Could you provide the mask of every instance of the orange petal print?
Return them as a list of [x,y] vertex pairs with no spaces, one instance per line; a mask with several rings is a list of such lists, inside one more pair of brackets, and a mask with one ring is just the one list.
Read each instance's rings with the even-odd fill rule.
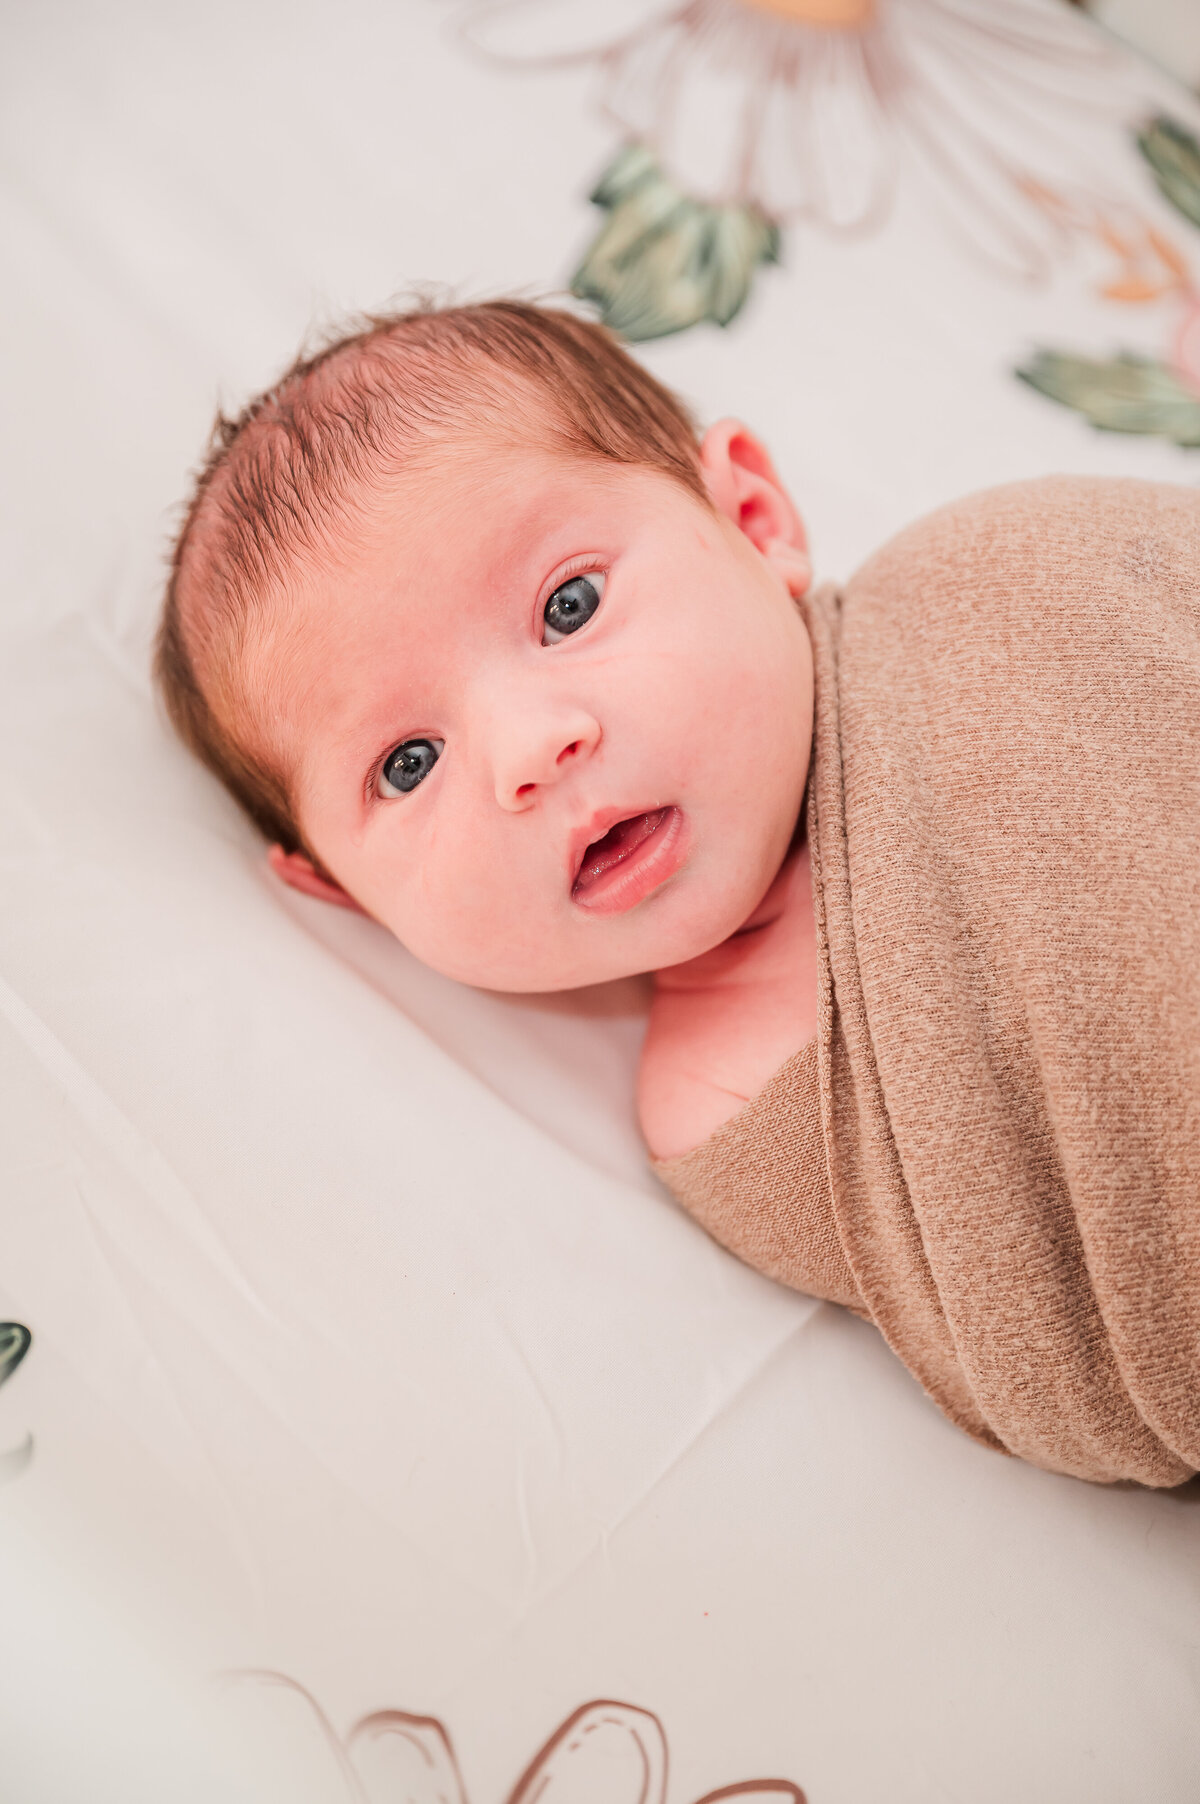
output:
[[1123,266],[1121,275],[1099,291],[1107,298],[1131,302],[1151,301],[1188,285],[1187,261],[1173,244],[1154,228],[1135,216],[1132,235],[1120,232],[1109,219],[1098,220],[1098,235],[1120,258]]
[[1168,238],[1151,226],[1147,228],[1147,241],[1165,267],[1175,275],[1182,286],[1190,286],[1190,275],[1186,257]]
[[1098,292],[1105,298],[1126,303],[1145,303],[1179,291],[1190,292],[1191,282],[1187,259],[1174,242],[1130,208],[1122,208],[1118,216],[1110,206],[1084,193],[1059,192],[1044,183],[1028,180],[1021,184],[1022,192],[1065,236],[1091,240],[1115,255],[1119,266],[1116,275],[1100,284]]
[[1141,303],[1159,298],[1165,291],[1164,287],[1135,276],[1126,276],[1100,287],[1100,294],[1107,299],[1129,303]]

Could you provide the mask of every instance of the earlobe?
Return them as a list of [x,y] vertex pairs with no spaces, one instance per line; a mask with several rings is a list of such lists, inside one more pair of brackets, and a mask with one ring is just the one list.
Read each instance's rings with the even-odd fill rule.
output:
[[[807,540],[803,523],[779,477],[765,446],[739,421],[728,419],[718,422],[705,433],[700,448],[701,468],[714,503],[772,563],[778,566],[783,549],[803,557],[807,568]],[[799,558],[793,555],[787,570],[779,569],[792,593],[803,593],[793,586],[799,578]]]
[[807,551],[783,539],[776,539],[768,542],[763,549],[763,555],[779,576],[793,599],[797,600],[807,593],[812,584],[812,565]]
[[320,873],[309,858],[298,852],[285,852],[282,846],[275,844],[270,847],[267,860],[272,872],[285,883],[301,893],[359,913],[366,913],[353,897],[336,882]]

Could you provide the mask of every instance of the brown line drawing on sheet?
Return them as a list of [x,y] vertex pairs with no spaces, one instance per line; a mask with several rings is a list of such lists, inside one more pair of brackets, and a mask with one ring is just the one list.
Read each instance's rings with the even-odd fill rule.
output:
[[[289,1752],[311,1772],[317,1764],[298,1743],[302,1738],[326,1765],[328,1804],[468,1804],[467,1794],[447,1730],[438,1719],[387,1708],[364,1715],[342,1737],[307,1688],[285,1674],[267,1670],[242,1670],[221,1675],[227,1683],[279,1693],[286,1705]],[[661,1722],[652,1712],[615,1700],[590,1700],[569,1715],[538,1749],[507,1795],[504,1804],[665,1804],[668,1772],[667,1740]],[[744,1781],[706,1793],[695,1804],[720,1804],[736,1798],[746,1804],[805,1804],[805,1793],[789,1779],[765,1778]]]

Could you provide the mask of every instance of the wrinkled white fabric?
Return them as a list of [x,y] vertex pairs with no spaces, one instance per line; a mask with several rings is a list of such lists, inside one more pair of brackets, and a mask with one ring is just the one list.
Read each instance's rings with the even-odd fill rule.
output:
[[[371,927],[280,893],[252,834],[161,726],[144,672],[165,539],[213,410],[270,380],[313,321],[379,302],[411,279],[441,278],[468,294],[558,285],[597,221],[583,196],[617,146],[585,68],[504,72],[465,53],[442,0],[183,4],[117,0],[108,8],[10,8],[0,66],[0,240],[5,404],[0,429],[0,1313],[32,1327],[34,1347],[0,1395],[0,1454],[33,1432],[33,1463],[0,1490],[0,1568],[61,1573],[52,1611],[14,1582],[0,1640],[0,1727],[21,1804],[172,1797],[205,1737],[192,1702],[217,1670],[270,1667],[304,1686],[337,1730],[384,1706],[438,1717],[452,1734],[470,1799],[498,1802],[552,1728],[587,1698],[617,1697],[659,1714],[671,1748],[671,1804],[762,1773],[794,1779],[817,1801],[1185,1798],[1200,1762],[1193,1708],[1200,1512],[1168,1499],[1091,1492],[961,1444],[867,1328],[777,1289],[712,1246],[647,1176],[630,1100],[643,1003],[636,983],[583,999],[508,1000],[464,992],[423,971]],[[1007,377],[1030,341],[1160,348],[1164,317],[1100,303],[1078,267],[1046,292],[1004,289],[952,247],[909,191],[881,236],[845,244],[796,233],[727,336],[701,330],[644,353],[706,416],[736,410],[770,441],[810,524],[820,573],[842,576],[885,534],[954,493],[1058,467],[1194,481],[1195,465],[1165,444],[1100,438]],[[150,1699],[161,1734],[133,1732],[146,1663],[178,1687],[178,1712]],[[303,1761],[300,1723],[289,1746],[316,1804],[337,1800],[343,1767]],[[1122,178],[1131,166],[1112,136],[1096,140]]]

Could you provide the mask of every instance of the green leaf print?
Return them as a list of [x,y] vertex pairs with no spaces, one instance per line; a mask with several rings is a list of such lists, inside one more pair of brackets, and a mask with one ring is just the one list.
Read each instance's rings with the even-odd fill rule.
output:
[[779,229],[755,209],[738,205],[714,206],[691,199],[664,174],[643,145],[625,145],[590,197],[609,215],[572,280],[573,293],[596,304],[605,323],[629,341],[643,341],[677,333],[705,320],[726,327],[742,308],[759,263],[778,261]]
[[1130,354],[1121,354],[1103,361],[1051,350],[1040,350],[1016,375],[1046,396],[1081,413],[1100,430],[1165,437],[1183,447],[1200,447],[1200,395],[1186,386],[1165,362]]
[[1164,114],[1149,122],[1137,135],[1138,146],[1153,171],[1160,191],[1190,222],[1200,225],[1200,141],[1182,125]]
[[[32,1339],[29,1329],[23,1324],[12,1321],[0,1322],[0,1387],[7,1382],[28,1352]],[[0,1455],[0,1483],[16,1476],[29,1464],[33,1450],[33,1437],[27,1434],[23,1442],[16,1447]]]

